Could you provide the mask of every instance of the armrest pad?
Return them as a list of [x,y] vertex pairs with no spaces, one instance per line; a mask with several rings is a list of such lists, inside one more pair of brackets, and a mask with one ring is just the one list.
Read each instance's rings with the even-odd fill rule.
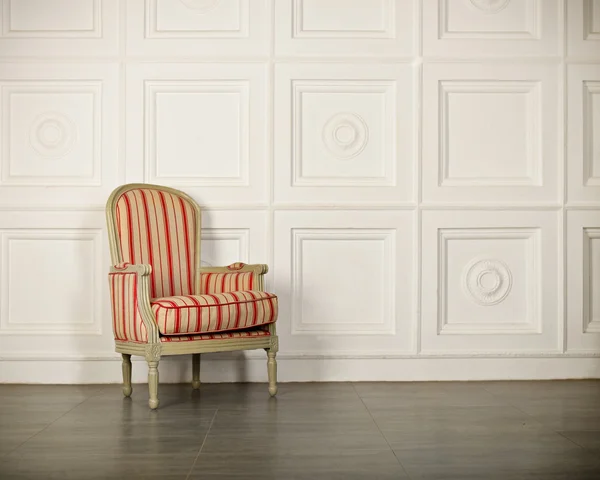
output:
[[268,271],[268,266],[265,264],[246,264],[241,262],[237,262],[228,266],[222,267],[201,267],[200,270],[201,273],[240,273],[251,272],[258,275],[265,275]]
[[110,267],[110,273],[137,273],[142,276],[148,276],[152,271],[151,265],[147,264],[139,264],[119,263],[121,264],[114,265]]

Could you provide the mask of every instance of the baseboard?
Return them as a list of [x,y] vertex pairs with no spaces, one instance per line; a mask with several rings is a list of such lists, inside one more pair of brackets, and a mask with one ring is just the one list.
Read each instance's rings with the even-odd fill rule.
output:
[[[484,358],[287,358],[283,357],[278,362],[279,382],[330,381],[433,381],[569,379],[600,378],[600,357]],[[85,383],[117,383],[121,381],[121,369],[119,357],[112,358],[58,359],[50,361],[27,359],[3,359],[0,363],[0,383],[80,384]],[[208,383],[235,382],[266,382],[266,358],[236,358],[202,359],[201,380]],[[191,360],[187,356],[178,358],[170,357],[161,361],[159,368],[161,383],[177,383],[191,381]],[[146,380],[147,368],[142,358],[133,361],[133,382],[143,384]]]

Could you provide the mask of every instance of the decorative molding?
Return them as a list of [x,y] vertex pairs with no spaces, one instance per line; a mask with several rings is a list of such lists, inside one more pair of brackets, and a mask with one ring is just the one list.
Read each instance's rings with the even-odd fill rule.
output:
[[213,10],[219,6],[222,2],[222,0],[178,0],[188,8],[195,13],[203,15]]
[[[292,80],[292,167],[293,175],[292,186],[315,186],[319,187],[336,186],[396,186],[396,173],[395,144],[393,140],[395,133],[395,117],[387,107],[383,109],[381,122],[382,134],[377,137],[382,139],[381,149],[384,153],[381,157],[383,174],[371,176],[357,175],[305,175],[304,170],[305,155],[303,149],[304,134],[302,126],[305,106],[304,95],[319,94],[378,94],[382,96],[382,103],[393,104],[395,100],[395,81],[354,80],[350,81],[338,80]],[[372,138],[367,121],[357,112],[336,112],[326,120],[321,131],[321,141],[331,156],[331,161],[362,161],[369,162],[375,160],[361,157]],[[342,171],[347,167],[339,166]],[[314,157],[308,157],[314,161]]]
[[[102,182],[101,177],[101,169],[102,117],[101,119],[103,85],[102,81],[88,80],[0,80],[1,121],[3,125],[2,134],[2,152],[0,162],[1,169],[0,183],[5,185],[26,186],[100,186]],[[91,156],[91,175],[46,175],[42,173],[36,175],[12,173],[11,165],[27,158],[14,158],[12,139],[13,126],[11,116],[19,116],[12,111],[14,95],[58,95],[63,95],[65,99],[70,95],[91,95],[92,110],[90,119],[92,135]],[[39,113],[28,128],[27,136],[20,136],[31,149],[31,153],[45,159],[60,162],[78,145],[80,130],[75,121],[62,111],[45,111]],[[79,158],[77,162],[83,162],[87,158]]]
[[[218,24],[212,25],[205,20],[201,25],[195,25],[193,29],[184,24],[174,28],[159,28],[158,0],[145,0],[145,16],[144,39],[203,39],[208,41],[222,39],[237,39],[246,38],[250,36],[249,15],[249,0],[238,0],[237,4],[239,11],[237,18],[232,18],[231,26],[223,27]],[[199,17],[203,19],[218,13],[222,0],[178,0],[185,10],[180,14],[183,20],[188,15]],[[176,4],[171,7],[171,12],[177,12]]]
[[511,0],[470,0],[471,5],[481,11],[485,14],[496,14],[503,10],[507,7]]
[[[72,26],[67,29],[40,29],[14,28],[12,24],[12,6],[15,0],[0,0],[1,4],[1,31],[0,38],[13,39],[27,39],[44,40],[65,39],[74,40],[79,39],[102,38],[102,0],[87,0],[91,7],[90,11],[92,19],[91,28],[86,26],[81,26],[81,28],[73,28]],[[27,11],[28,15],[35,16],[36,12]],[[49,3],[53,0],[45,0]],[[78,0],[82,2],[85,0]]]
[[486,16],[491,15],[500,15],[505,8],[510,4],[510,0],[469,0],[461,3],[450,0],[438,0],[439,24],[439,39],[459,39],[512,40],[539,40],[541,37],[541,25],[542,11],[541,0],[526,0],[527,12],[526,16],[527,26],[524,30],[490,30],[488,31],[479,29],[469,30],[454,30],[450,28],[449,21],[449,12],[451,4],[457,8],[463,4],[475,11]]
[[[292,0],[292,39],[344,39],[348,40],[355,39],[361,40],[372,39],[392,39],[396,38],[395,11],[396,6],[394,0],[383,0],[383,8],[380,14],[382,21],[382,28],[378,29],[339,28],[323,30],[324,29],[316,29],[306,28],[304,18],[304,0]],[[344,12],[340,12],[337,16],[338,24]]]
[[[309,334],[330,335],[393,335],[395,331],[396,314],[395,301],[395,256],[394,249],[396,233],[396,229],[352,228],[293,228],[291,232],[292,240],[292,252],[291,256],[292,268],[292,302],[291,335]],[[386,289],[382,290],[384,309],[383,317],[374,322],[354,323],[333,322],[329,323],[309,324],[304,322],[302,309],[303,297],[303,251],[304,243],[311,240],[332,241],[368,241],[383,242],[385,254],[382,260],[383,274],[379,281],[381,285],[385,285]],[[349,259],[350,263],[357,259]]]
[[[0,294],[0,335],[19,335],[23,336],[46,335],[101,335],[103,315],[101,298],[103,294],[102,284],[99,280],[103,265],[102,244],[103,229],[89,228],[67,229],[47,229],[43,228],[17,229],[5,229],[0,230],[1,259]],[[89,315],[91,321],[78,323],[52,323],[35,321],[21,322],[14,322],[10,315],[11,293],[10,271],[11,261],[11,242],[16,240],[35,241],[45,242],[49,240],[63,240],[73,242],[91,242],[93,257],[87,267],[92,270],[93,283],[92,288],[92,298]],[[52,281],[47,272],[43,275],[37,271],[34,264],[31,268],[32,275],[40,282]],[[34,284],[32,284],[31,299],[35,300],[36,293]],[[53,272],[54,276],[61,272]]]
[[[439,127],[440,138],[439,173],[438,186],[543,186],[542,170],[543,160],[541,140],[542,134],[541,85],[539,81],[499,80],[441,80],[439,84]],[[524,176],[514,177],[464,177],[452,176],[450,172],[450,116],[449,99],[451,94],[527,94],[527,121],[528,125],[527,136],[527,147],[528,153],[526,161],[528,174]]]
[[[499,304],[507,297],[510,292],[512,285],[512,275],[510,270],[506,264],[500,260],[488,258],[475,258],[467,265],[463,271],[462,278],[462,284],[466,296],[476,303],[483,306],[490,306]],[[492,279],[492,283],[488,284],[490,276]]]
[[583,0],[583,39],[589,41],[600,41],[600,11],[600,0]]
[[[145,80],[144,85],[145,111],[144,128],[144,181],[151,183],[167,183],[171,186],[210,186],[214,187],[227,186],[245,187],[250,185],[250,97],[250,82],[246,80],[175,80],[171,81],[163,80]],[[240,123],[238,132],[240,149],[238,157],[238,175],[218,177],[195,175],[183,172],[179,175],[166,175],[160,173],[160,160],[157,156],[157,99],[160,94],[237,94],[239,98],[239,109]]]
[[32,147],[41,155],[48,158],[60,158],[68,154],[78,139],[78,133],[76,125],[67,117],[57,112],[47,112],[38,116],[34,121],[30,129],[30,142]]
[[352,113],[338,113],[331,117],[326,123],[322,131],[323,142],[329,151],[335,156],[341,159],[348,159],[358,156],[365,148],[369,139],[369,130],[367,124],[358,114]]
[[[530,334],[541,332],[541,272],[539,262],[541,247],[540,230],[536,228],[442,228],[438,229],[439,258],[438,263],[438,291],[439,295],[438,316],[438,335],[482,335]],[[475,319],[457,322],[450,320],[448,310],[448,242],[454,240],[491,240],[525,240],[527,249],[526,264],[527,291],[525,297],[528,303],[523,321],[501,322],[480,322]],[[463,268],[461,281],[466,297],[482,306],[488,307],[500,304],[510,293],[512,286],[512,274],[505,263],[492,257],[476,257]],[[483,282],[481,277],[488,273],[494,276],[494,282],[490,287]]]
[[600,118],[594,118],[594,96],[600,106],[600,81],[584,81],[583,84],[583,148],[583,169],[584,175],[583,184],[586,186],[600,186],[600,172],[594,170],[594,159],[597,151],[600,156],[600,140],[597,133],[600,128]]
[[600,279],[600,272],[594,272],[594,250],[596,256],[600,257],[600,228],[583,228],[583,330],[583,334],[592,333],[596,334],[600,333],[600,312],[594,310],[594,296],[598,298],[600,285],[596,285],[594,281],[594,274]]

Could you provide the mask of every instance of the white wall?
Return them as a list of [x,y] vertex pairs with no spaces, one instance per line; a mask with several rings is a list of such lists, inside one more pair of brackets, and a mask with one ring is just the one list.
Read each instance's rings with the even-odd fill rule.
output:
[[[204,261],[213,265],[242,261],[270,264],[269,287],[280,296],[281,380],[366,380],[600,377],[600,0],[181,0],[1,0],[0,69],[0,382],[104,382],[120,380],[119,358],[113,351],[106,277],[109,263],[102,205],[113,188],[125,182],[151,182],[175,186],[193,195],[205,208]],[[203,376],[209,381],[265,380],[264,352],[206,357]],[[166,359],[161,365],[162,381],[177,381],[189,375],[189,363]],[[134,378],[144,379],[144,364],[139,361]]]

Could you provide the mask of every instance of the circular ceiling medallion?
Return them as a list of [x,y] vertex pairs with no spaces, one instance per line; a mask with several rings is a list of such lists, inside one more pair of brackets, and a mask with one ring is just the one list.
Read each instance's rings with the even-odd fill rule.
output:
[[37,117],[32,124],[30,130],[30,142],[33,149],[43,156],[51,158],[60,158],[66,155],[77,141],[77,130],[73,122],[66,117],[60,114],[52,112],[48,112]]
[[190,9],[195,11],[196,13],[203,14],[207,13],[212,10],[216,8],[221,1],[222,0],[180,0],[180,2]]
[[508,295],[511,289],[512,283],[512,276],[510,270],[503,262],[493,259],[475,259],[466,266],[463,272],[463,286],[465,291],[472,300],[481,305],[488,306],[495,305],[503,301]]
[[339,158],[348,159],[356,156],[362,152],[368,143],[368,127],[364,120],[358,115],[351,113],[339,113],[330,118],[326,123],[323,129],[323,141],[328,150],[334,155]]
[[470,0],[470,3],[477,8],[487,14],[494,14],[499,12],[503,10],[510,2],[510,0]]

